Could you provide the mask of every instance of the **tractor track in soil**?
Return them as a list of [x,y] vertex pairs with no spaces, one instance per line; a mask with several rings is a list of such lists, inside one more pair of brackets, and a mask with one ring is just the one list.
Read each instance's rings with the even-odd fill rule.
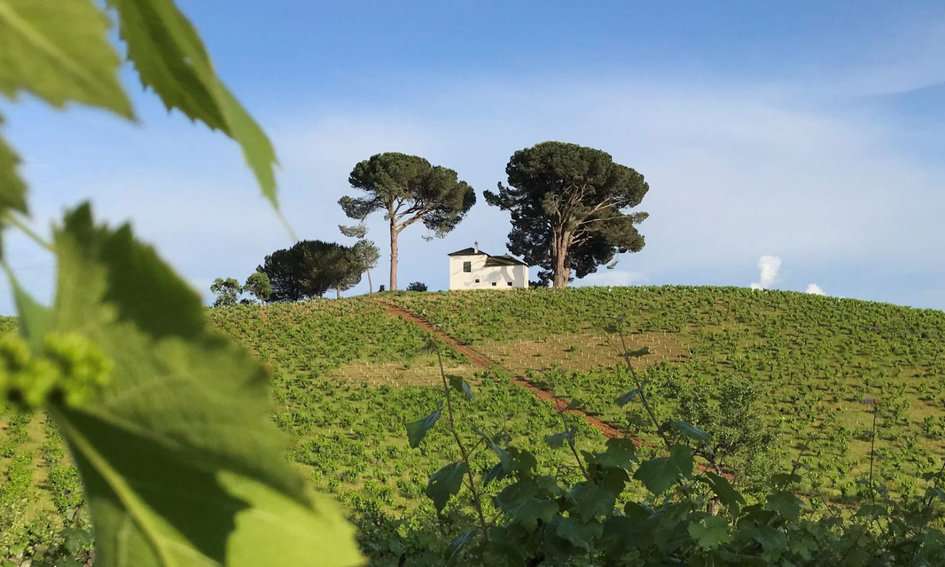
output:
[[[504,370],[500,364],[486,355],[467,344],[461,342],[424,318],[400,306],[385,300],[377,300],[380,305],[391,315],[398,317],[419,327],[467,358],[475,366],[486,369],[496,367]],[[633,438],[628,433],[578,408],[573,407],[568,400],[558,397],[554,393],[539,386],[520,375],[513,375],[512,382],[526,390],[536,398],[551,405],[559,412],[580,417],[591,427],[598,431],[607,438]],[[634,443],[639,443],[635,438]]]

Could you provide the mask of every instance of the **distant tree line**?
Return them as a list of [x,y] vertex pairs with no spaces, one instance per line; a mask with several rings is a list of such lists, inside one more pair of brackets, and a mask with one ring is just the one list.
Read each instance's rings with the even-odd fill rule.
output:
[[258,270],[267,274],[272,282],[272,301],[290,301],[322,296],[328,291],[334,289],[337,295],[360,283],[363,275],[373,267],[380,255],[371,241],[362,240],[352,246],[318,240],[305,240],[297,243],[288,249],[278,250],[267,256]]
[[[530,265],[539,267],[538,280],[531,285],[565,288],[571,280],[594,273],[602,265],[613,267],[617,254],[640,251],[646,243],[637,227],[649,214],[636,210],[649,188],[643,176],[632,168],[615,162],[610,154],[598,149],[552,141],[514,152],[506,166],[507,184],[499,183],[496,192],[484,191],[486,202],[510,213],[512,227],[506,247]],[[346,216],[357,221],[355,225],[338,225],[342,235],[358,240],[351,246],[318,240],[302,240],[291,247],[269,254],[243,287],[233,278],[217,279],[211,287],[219,306],[245,301],[289,301],[322,296],[331,289],[338,295],[358,284],[366,273],[370,292],[374,292],[371,272],[381,255],[376,245],[366,238],[366,217],[381,211],[388,223],[390,259],[389,290],[398,289],[399,235],[411,225],[421,223],[433,234],[428,238],[445,236],[459,224],[476,201],[476,192],[451,169],[433,164],[419,156],[391,152],[378,154],[356,164],[348,177],[350,186],[362,192],[359,196],[343,196],[338,202]],[[262,287],[261,274],[269,279]]]
[[[373,268],[379,257],[379,253],[372,241],[362,239],[351,246],[317,240],[306,240],[298,242],[290,248],[277,250],[266,256],[263,262],[241,287],[236,278],[217,278],[210,288],[215,297],[214,307],[244,303],[278,301],[293,301],[323,296],[327,291],[334,289],[337,295],[361,282],[362,276]],[[243,297],[247,293],[251,298]]]
[[267,274],[257,271],[250,275],[244,284],[240,285],[239,281],[232,277],[215,279],[209,288],[215,297],[214,306],[234,305],[238,303],[252,303],[259,302],[264,303],[270,300],[272,292],[271,282]]

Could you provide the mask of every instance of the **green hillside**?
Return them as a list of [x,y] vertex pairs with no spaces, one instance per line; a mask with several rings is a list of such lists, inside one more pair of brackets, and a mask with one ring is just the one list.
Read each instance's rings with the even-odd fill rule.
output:
[[[461,406],[463,430],[505,431],[515,445],[535,452],[540,469],[579,477],[570,455],[545,444],[545,436],[561,429],[561,418],[552,405],[521,385],[518,376],[571,404],[577,410],[565,417],[578,428],[578,445],[587,450],[601,448],[605,439],[588,418],[596,418],[637,439],[643,452],[657,453],[658,445],[637,403],[620,408],[614,400],[633,387],[621,357],[620,335],[605,332],[605,327],[621,318],[627,347],[651,350],[634,362],[661,418],[676,416],[708,431],[718,443],[719,464],[749,495],[763,490],[771,473],[800,464],[805,470],[803,490],[812,500],[837,502],[862,493],[876,408],[875,478],[900,493],[922,491],[921,473],[940,467],[945,443],[945,312],[781,292],[756,292],[735,288],[644,287],[444,293],[403,293],[329,301],[210,309],[210,320],[271,367],[276,423],[291,436],[287,457],[305,471],[315,488],[336,494],[359,523],[366,552],[382,562],[406,554],[436,563],[439,542],[433,507],[423,494],[429,475],[453,457],[454,448],[447,429],[433,429],[419,450],[408,447],[403,424],[428,414],[441,403],[439,364],[422,328],[391,313],[391,303],[426,319],[441,331],[497,363],[489,370],[438,340],[447,373],[462,376],[474,384],[475,400]],[[6,408],[0,418],[0,559],[53,536],[63,517],[72,517],[79,495],[75,472],[68,466],[59,441],[42,416],[21,416]],[[486,469],[495,459],[487,452],[478,452],[473,462]],[[448,505],[446,515],[469,513]],[[497,482],[486,489],[494,494],[501,486]]]
[[614,356],[620,349],[597,346],[614,342],[600,330],[612,318],[624,317],[629,340],[655,351],[645,374],[667,416],[679,411],[678,402],[709,393],[716,396],[731,385],[749,383],[765,426],[781,440],[786,462],[798,458],[817,474],[807,478],[833,496],[854,492],[853,479],[865,464],[873,406],[863,401],[878,400],[878,472],[899,489],[911,488],[916,474],[941,460],[945,437],[945,312],[787,292],[764,292],[735,288],[684,287],[582,288],[559,293],[549,289],[504,293],[401,294],[395,300],[459,338],[525,372],[557,394],[632,432],[640,420],[640,408],[627,412],[612,401],[632,386]]

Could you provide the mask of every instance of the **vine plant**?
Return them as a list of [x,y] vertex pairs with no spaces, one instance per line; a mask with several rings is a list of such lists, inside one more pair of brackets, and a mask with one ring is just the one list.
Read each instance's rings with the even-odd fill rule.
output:
[[[802,472],[797,463],[789,473],[772,474],[768,493],[753,502],[732,483],[733,475],[719,467],[711,452],[706,451],[712,434],[677,419],[660,422],[651,405],[647,385],[631,366],[631,359],[646,354],[645,349],[628,350],[619,322],[608,329],[620,335],[626,369],[634,381],[634,389],[614,400],[619,406],[640,402],[662,444],[649,459],[631,438],[608,439],[602,452],[577,451],[577,429],[568,424],[563,414],[564,430],[545,437],[551,448],[569,447],[580,475],[543,473],[534,455],[511,444],[505,435],[488,436],[471,424],[464,429],[479,438],[470,451],[457,424],[458,416],[453,400],[459,391],[467,403],[474,403],[472,387],[461,378],[441,372],[448,428],[460,458],[431,474],[425,494],[433,501],[444,530],[454,536],[443,552],[443,562],[517,566],[528,565],[934,565],[945,561],[945,538],[936,504],[945,494],[942,487],[944,467],[925,476],[930,484],[922,498],[902,498],[871,491],[867,500],[846,505],[844,511],[826,514],[813,508],[801,493]],[[410,446],[417,448],[442,415],[442,408],[406,425]],[[494,455],[494,465],[474,469],[473,453],[487,447]],[[481,488],[503,479],[504,487],[493,489],[489,499]],[[475,512],[472,516],[461,513],[467,505]],[[454,513],[443,513],[450,504]],[[465,486],[467,498],[459,498]]]
[[[95,221],[90,203],[78,204],[56,225],[49,241],[29,228],[26,182],[18,175],[19,156],[0,138],[0,220],[2,228],[20,230],[55,257],[58,270],[54,305],[40,306],[20,284],[5,257],[3,261],[19,317],[20,334],[0,341],[0,387],[7,399],[27,410],[44,410],[54,419],[80,472],[95,534],[94,564],[101,566],[312,565],[349,565],[361,562],[353,531],[330,499],[309,493],[302,478],[284,461],[285,441],[272,422],[265,370],[245,353],[208,328],[201,299],[152,249],[135,238],[129,225],[113,228]],[[275,153],[266,135],[217,76],[197,31],[171,0],[107,0],[104,6],[93,0],[0,0],[0,94],[13,101],[27,93],[59,109],[72,102],[103,109],[127,120],[136,120],[132,102],[118,79],[120,60],[109,38],[110,18],[114,17],[128,57],[144,86],[153,90],[167,106],[236,140],[264,195],[279,215],[274,173]]]

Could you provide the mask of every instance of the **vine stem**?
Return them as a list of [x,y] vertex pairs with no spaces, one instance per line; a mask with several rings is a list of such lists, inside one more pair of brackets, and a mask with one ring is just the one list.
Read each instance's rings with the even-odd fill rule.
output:
[[569,427],[563,413],[560,413],[562,422],[569,434],[566,439],[569,447],[576,460],[579,468],[586,479],[591,480],[588,472],[583,462],[576,449],[576,445],[574,441],[574,436],[575,430]]
[[484,539],[488,540],[488,525],[486,521],[482,506],[481,495],[475,481],[471,464],[469,458],[469,453],[466,449],[455,427],[454,417],[450,391],[440,351],[437,347],[436,353],[446,400],[447,415],[450,431],[457,445],[466,468],[468,486],[473,497],[473,503],[477,513]]
[[50,252],[54,252],[54,249],[51,243],[47,241],[36,232],[22,219],[17,215],[9,211],[7,211],[3,216],[5,221],[9,222],[9,224],[13,226],[40,246]]
[[668,449],[671,449],[672,445],[660,426],[655,414],[643,389],[643,385],[631,364],[625,337],[621,328],[618,332],[620,337],[622,348],[622,355],[628,370],[640,396],[641,402],[651,421],[657,433],[661,438]]
[[873,479],[875,455],[875,442],[877,434],[877,400],[873,399],[872,404],[873,412],[872,419],[872,423],[871,440],[869,469],[868,486],[870,493],[871,501],[875,502],[875,492],[873,486]]
[[[642,382],[632,366],[630,359],[628,347],[623,331],[623,327],[618,327],[618,334],[620,337],[622,349],[622,356],[629,372],[635,384],[642,403],[657,433],[663,441],[668,451],[672,452],[672,444],[666,434],[660,426],[655,414],[644,391]],[[676,482],[685,496],[690,499],[690,505],[692,505],[691,493],[685,483],[677,475]]]

